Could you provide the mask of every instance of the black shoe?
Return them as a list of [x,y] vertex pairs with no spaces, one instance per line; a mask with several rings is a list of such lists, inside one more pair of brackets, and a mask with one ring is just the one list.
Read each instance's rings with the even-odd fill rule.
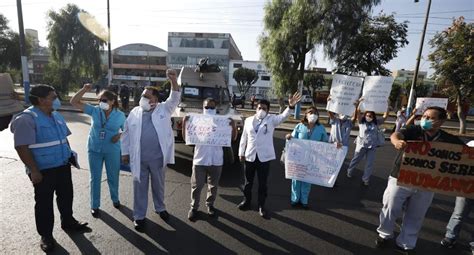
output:
[[48,252],[52,251],[55,247],[56,242],[54,238],[52,237],[41,237],[40,246],[40,247],[44,252]]
[[309,205],[307,204],[302,204],[302,208],[306,210],[308,210],[309,209]]
[[397,245],[396,244],[396,249],[403,254],[408,255],[412,255],[416,254],[414,249],[405,249]]
[[216,211],[213,205],[211,205],[207,207],[208,215],[211,217],[215,217],[216,215]]
[[290,202],[291,207],[295,208],[296,207],[298,206],[298,202]]
[[71,232],[86,232],[90,230],[90,228],[86,226],[89,224],[87,222],[83,222],[75,221],[73,224],[69,225],[62,225],[61,227],[64,231]]
[[195,209],[191,208],[188,213],[188,219],[191,221],[195,221],[197,217],[197,213],[198,213],[197,209]]
[[168,221],[170,216],[168,212],[166,210],[164,211],[159,212],[159,215],[163,221],[166,221],[164,222]]
[[456,242],[456,240],[454,239],[448,238],[446,237],[442,239],[441,242],[440,241],[442,247],[450,249],[453,248]]
[[248,202],[244,199],[238,206],[238,210],[239,209],[244,211],[250,209],[250,202]]
[[116,201],[118,202],[113,202],[113,204],[114,208],[118,209],[122,206],[121,205],[120,201]]
[[97,209],[91,209],[91,213],[94,218],[99,218],[100,216],[100,209],[96,208]]
[[269,215],[268,214],[266,210],[263,206],[260,206],[259,209],[259,215],[264,218],[265,218]]
[[140,219],[142,220],[134,220],[134,226],[135,230],[139,231],[143,231],[144,229],[145,223],[145,219]]
[[380,248],[380,249],[384,248],[388,245],[389,241],[389,239],[385,239],[379,236],[378,235],[375,241],[375,246],[376,248]]

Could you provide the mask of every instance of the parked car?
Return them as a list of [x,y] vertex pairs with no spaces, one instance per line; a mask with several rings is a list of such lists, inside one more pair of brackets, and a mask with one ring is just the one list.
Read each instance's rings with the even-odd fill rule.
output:
[[313,101],[311,96],[309,95],[302,95],[301,103],[306,104],[311,104]]

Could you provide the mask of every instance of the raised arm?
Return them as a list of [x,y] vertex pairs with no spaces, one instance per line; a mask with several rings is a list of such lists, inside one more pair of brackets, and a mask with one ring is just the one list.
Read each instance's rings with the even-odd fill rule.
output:
[[167,100],[163,103],[166,107],[169,113],[173,112],[178,105],[180,101],[179,86],[177,82],[177,74],[175,70],[173,69],[167,69],[166,74],[171,84],[171,90],[170,95]]
[[92,84],[88,83],[86,83],[70,100],[70,102],[73,107],[82,111],[84,111],[85,104],[81,101],[81,100],[86,92],[90,91],[92,87]]
[[274,116],[273,121],[273,125],[276,126],[280,124],[286,120],[289,116],[290,115],[289,108],[293,108],[301,99],[302,97],[300,93],[299,92],[295,92],[292,96],[289,97],[288,101],[289,105],[281,114]]
[[406,122],[405,127],[410,127],[408,126],[414,125],[414,122],[417,116],[416,115],[417,110],[415,107],[412,112],[412,113],[409,118]]
[[351,116],[351,121],[353,125],[354,125],[359,116],[358,117],[359,113],[359,105],[362,99],[358,100],[357,99],[354,103],[355,108],[352,118]]

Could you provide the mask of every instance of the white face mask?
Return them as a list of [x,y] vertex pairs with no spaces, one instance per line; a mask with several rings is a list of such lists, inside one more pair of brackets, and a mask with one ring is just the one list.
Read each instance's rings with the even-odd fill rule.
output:
[[347,118],[347,116],[345,115],[339,115],[339,119],[342,120],[346,120]]
[[100,102],[99,105],[100,109],[104,110],[105,111],[109,110],[110,107],[109,104],[104,102]]
[[142,96],[139,102],[140,107],[145,111],[150,111],[151,107],[150,103],[148,102],[151,101],[147,98],[143,97]]
[[317,121],[319,116],[316,114],[308,114],[306,117],[309,123],[313,124],[317,122],[315,121]]
[[216,109],[203,109],[203,114],[206,115],[215,115],[216,113]]
[[265,111],[261,109],[259,111],[258,109],[255,116],[259,119],[262,119],[266,117],[267,114],[266,111]]
[[368,123],[369,121],[369,123],[373,121],[373,118],[371,117],[367,117],[365,118]]

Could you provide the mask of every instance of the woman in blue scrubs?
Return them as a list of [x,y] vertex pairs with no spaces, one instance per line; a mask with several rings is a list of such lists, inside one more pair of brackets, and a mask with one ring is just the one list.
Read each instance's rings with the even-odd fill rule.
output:
[[92,89],[92,84],[85,84],[83,88],[76,93],[70,101],[75,108],[82,110],[85,114],[90,115],[92,121],[88,141],[88,152],[89,166],[91,174],[90,186],[91,200],[91,214],[95,217],[99,217],[100,212],[99,207],[100,207],[101,181],[103,164],[105,163],[107,178],[111,199],[115,208],[119,208],[120,204],[118,192],[119,184],[120,157],[120,138],[124,123],[126,118],[124,113],[118,109],[118,102],[116,94],[108,90],[104,90],[98,94],[99,105],[95,106],[90,104],[81,102],[83,95]]
[[[312,140],[315,141],[328,142],[328,137],[324,126],[319,123],[319,113],[316,107],[312,106],[306,110],[304,118],[301,121],[301,123],[297,124],[292,133],[286,135],[286,139],[291,139],[291,138]],[[311,183],[307,183],[302,181],[292,180],[291,187],[291,205],[295,206],[300,203],[305,209],[308,208],[308,201],[309,195],[311,188]]]

